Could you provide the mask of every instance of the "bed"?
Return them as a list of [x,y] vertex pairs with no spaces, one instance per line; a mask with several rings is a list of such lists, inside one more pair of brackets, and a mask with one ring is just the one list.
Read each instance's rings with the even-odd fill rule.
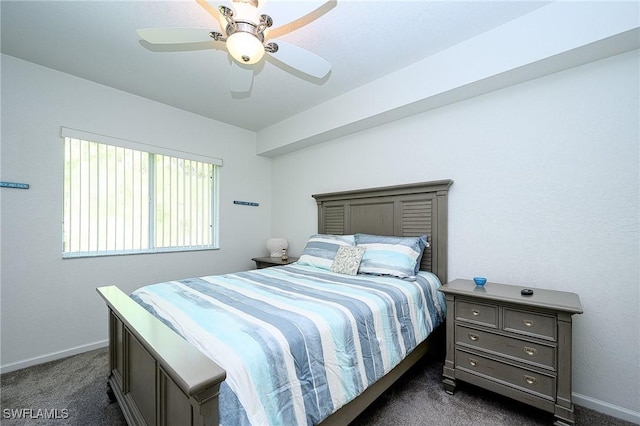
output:
[[[424,355],[432,342],[432,332],[444,318],[436,286],[447,281],[447,196],[452,180],[441,181],[313,195],[318,205],[318,236],[343,240],[355,236],[365,249],[360,271],[366,263],[372,273],[351,275],[314,264],[307,247],[297,264],[217,276],[193,278],[146,286],[129,296],[113,285],[97,289],[108,305],[110,362],[108,383],[113,399],[117,400],[129,424],[211,425],[226,424],[348,424]],[[395,236],[410,241],[423,235],[428,238],[413,276],[380,276],[372,257],[379,238]],[[259,346],[272,348],[253,360],[245,360],[245,353],[261,353]],[[256,317],[267,324],[269,332],[256,331]],[[254,387],[259,401],[244,390],[247,383]],[[286,379],[277,378],[273,370],[284,370]],[[338,316],[347,323],[334,322]],[[294,341],[305,341],[299,348]],[[284,313],[274,310],[284,306]],[[231,318],[229,312],[240,312]],[[425,314],[418,307],[428,308]]]

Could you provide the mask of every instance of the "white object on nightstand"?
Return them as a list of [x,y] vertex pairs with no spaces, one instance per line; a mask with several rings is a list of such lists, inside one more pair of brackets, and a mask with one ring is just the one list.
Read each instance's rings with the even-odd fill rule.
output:
[[272,238],[267,241],[266,246],[270,253],[270,257],[278,257],[278,258],[282,257],[283,250],[286,250],[288,247],[288,243],[286,239],[282,238]]

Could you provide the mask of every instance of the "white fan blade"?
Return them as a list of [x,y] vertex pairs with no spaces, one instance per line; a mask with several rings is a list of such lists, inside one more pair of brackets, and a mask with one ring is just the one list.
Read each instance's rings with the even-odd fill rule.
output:
[[230,88],[232,92],[241,93],[250,91],[252,86],[253,80],[253,68],[243,66],[232,60],[230,76]]
[[189,43],[208,42],[213,41],[209,34],[213,30],[200,28],[179,28],[156,28],[138,29],[137,31],[140,37],[146,41],[153,44],[178,44]]
[[313,12],[326,4],[336,0],[325,0],[321,1],[311,0],[298,0],[294,1],[290,0],[269,0],[259,2],[259,13],[268,15],[273,19],[274,23],[273,29],[286,25],[303,17]]
[[327,75],[331,68],[331,64],[326,60],[307,50],[280,40],[273,41],[278,45],[278,49],[276,53],[271,53],[271,56],[281,62],[304,73],[317,78],[322,78]]

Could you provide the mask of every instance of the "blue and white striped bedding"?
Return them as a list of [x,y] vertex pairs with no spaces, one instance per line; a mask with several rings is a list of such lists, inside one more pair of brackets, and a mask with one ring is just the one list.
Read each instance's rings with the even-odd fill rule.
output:
[[444,297],[436,290],[440,285],[436,275],[421,271],[414,282],[396,278],[365,275],[348,276],[313,267],[293,264],[246,272],[181,280],[146,286],[133,292],[132,298],[197,347],[226,370],[227,378],[220,388],[220,423],[224,425],[293,425],[316,424],[353,399],[366,388],[392,369],[443,321],[445,308]]

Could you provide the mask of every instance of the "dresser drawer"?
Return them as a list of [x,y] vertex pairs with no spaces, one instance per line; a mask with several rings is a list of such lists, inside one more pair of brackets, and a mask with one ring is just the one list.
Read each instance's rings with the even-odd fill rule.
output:
[[474,329],[460,325],[457,325],[455,330],[456,344],[461,344],[480,349],[493,352],[499,355],[508,357],[547,368],[555,371],[556,367],[556,352],[555,347],[546,346],[510,337]]
[[489,305],[462,300],[456,299],[455,304],[455,311],[457,320],[467,321],[478,324],[494,328],[498,328],[498,307],[494,305]]
[[555,315],[548,315],[509,308],[504,308],[504,330],[521,334],[540,338],[553,341],[557,341],[557,321]]
[[455,355],[455,360],[456,368],[470,372],[537,395],[546,399],[556,400],[556,380],[554,376],[549,376],[480,356],[456,348]]

